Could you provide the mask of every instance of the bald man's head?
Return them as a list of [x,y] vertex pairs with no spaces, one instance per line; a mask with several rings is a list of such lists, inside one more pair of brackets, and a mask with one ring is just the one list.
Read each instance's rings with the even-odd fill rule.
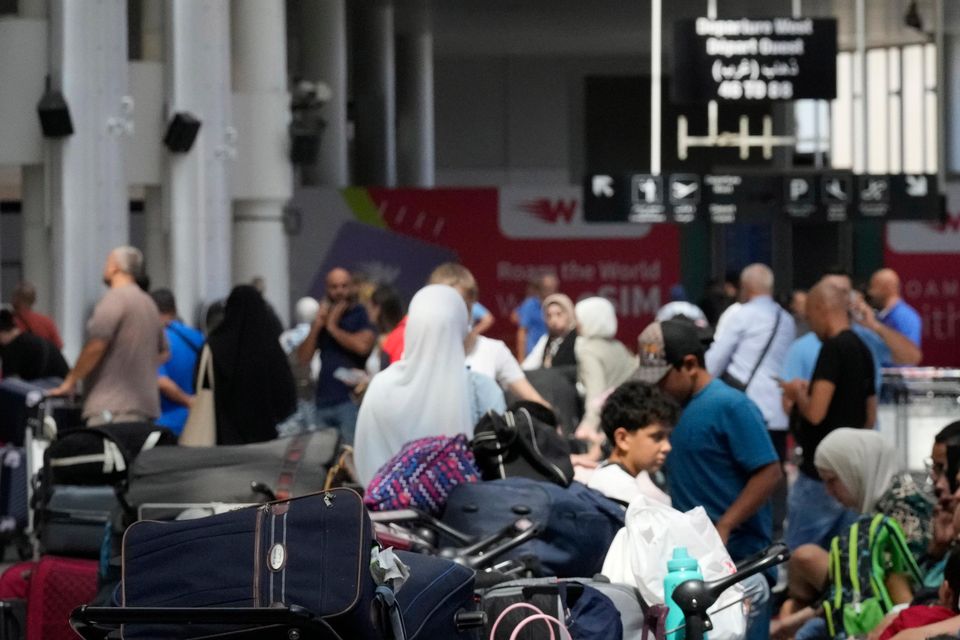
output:
[[870,280],[868,293],[871,303],[876,307],[882,310],[894,305],[900,298],[900,278],[896,272],[888,268],[884,268],[874,273]]
[[768,266],[761,263],[755,263],[748,266],[741,271],[740,282],[742,293],[747,300],[762,295],[772,295],[774,284],[774,275],[772,270]]
[[809,291],[807,302],[807,315],[811,328],[822,340],[832,336],[836,327],[849,325],[848,315],[849,297],[849,290],[832,280],[837,276],[827,276]]
[[337,303],[343,301],[349,300],[352,295],[353,283],[352,276],[346,269],[340,268],[334,268],[327,274],[325,283],[326,287],[326,297],[332,303]]

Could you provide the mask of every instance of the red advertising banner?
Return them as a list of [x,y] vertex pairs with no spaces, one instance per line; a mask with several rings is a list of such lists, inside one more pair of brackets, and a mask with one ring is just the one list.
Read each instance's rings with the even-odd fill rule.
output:
[[547,271],[558,275],[562,291],[575,300],[595,294],[610,299],[618,311],[620,340],[634,350],[637,336],[664,303],[670,286],[680,281],[679,232],[675,225],[589,224],[584,222],[581,192],[578,187],[518,188],[406,190],[369,189],[368,193],[387,228],[401,235],[454,251],[478,279],[481,301],[498,319],[490,334],[513,345],[514,328],[508,317],[524,298],[527,283]]
[[960,367],[960,196],[960,190],[948,184],[948,220],[946,224],[932,224],[905,222],[887,224],[885,252],[885,265],[897,271],[901,279],[903,298],[919,312],[923,320],[923,366]]

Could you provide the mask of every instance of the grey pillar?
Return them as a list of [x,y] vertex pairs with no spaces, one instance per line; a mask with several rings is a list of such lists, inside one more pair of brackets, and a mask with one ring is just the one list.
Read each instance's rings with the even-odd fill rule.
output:
[[355,140],[354,144],[355,164],[355,183],[362,185],[395,186],[397,181],[396,160],[396,123],[394,17],[393,3],[388,0],[373,0],[357,4],[353,49],[356,54],[354,66]]
[[36,308],[47,314],[52,308],[51,245],[50,220],[45,208],[46,202],[46,171],[42,165],[23,166],[21,184],[22,196],[21,235],[23,279],[31,282],[35,285],[37,292]]
[[433,41],[428,0],[415,0],[410,7],[403,6],[402,10],[408,17],[398,31],[396,42],[397,84],[397,162],[398,184],[406,186],[433,187],[435,180]]
[[314,167],[305,167],[304,176],[306,182],[345,188],[349,183],[349,173],[347,121],[347,26],[345,0],[304,0],[299,3],[300,45],[300,63],[303,79],[310,81],[320,81],[326,84],[331,92],[330,100],[324,105],[322,113],[326,126],[322,135],[318,164]]
[[[46,185],[46,172],[43,165],[22,166],[21,193],[22,206],[21,215],[21,251],[23,278],[33,283],[37,290],[36,308],[48,314],[52,308],[51,286],[51,245],[50,222],[46,209],[47,198]],[[43,20],[48,19],[48,9],[46,0],[19,0],[19,17]]]
[[235,71],[234,78],[235,122],[238,129],[239,145],[236,170],[237,182],[234,189],[234,207],[233,272],[237,282],[249,283],[254,277],[263,277],[266,287],[265,296],[285,324],[289,314],[289,275],[288,244],[284,226],[284,207],[292,192],[292,171],[287,153],[289,141],[287,133],[290,117],[286,72],[285,3],[256,0],[233,0],[231,7],[232,56]]
[[51,182],[50,213],[52,225],[52,279],[56,284],[54,291],[54,314],[65,344],[65,354],[69,360],[78,356],[84,337],[84,323],[92,307],[103,294],[102,266],[110,249],[128,242],[129,208],[126,175],[123,160],[124,136],[124,97],[127,93],[127,0],[101,0],[97,2],[79,3],[69,0],[53,0],[50,5],[51,23],[51,74],[53,85],[61,88],[70,107],[75,133],[62,141],[48,142],[52,155],[48,176]]
[[[171,283],[169,257],[169,229],[164,215],[161,186],[147,185],[144,189],[144,206],[145,244],[143,248],[147,271],[150,276],[152,288],[169,287]],[[163,0],[142,0],[141,29],[141,57],[143,61],[164,62],[164,15]]]

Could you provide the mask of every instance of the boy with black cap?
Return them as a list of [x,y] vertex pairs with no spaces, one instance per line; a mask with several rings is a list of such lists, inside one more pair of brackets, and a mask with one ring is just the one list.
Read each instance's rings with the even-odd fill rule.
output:
[[[694,325],[684,319],[651,323],[639,336],[639,366],[635,378],[655,384],[682,405],[683,410],[671,436],[672,451],[665,465],[674,507],[683,512],[702,505],[715,524],[734,562],[748,558],[771,545],[772,519],[770,499],[782,475],[778,457],[759,409],[745,394],[712,377],[704,366],[704,346]],[[769,612],[758,620],[752,614],[747,638],[768,636]]]

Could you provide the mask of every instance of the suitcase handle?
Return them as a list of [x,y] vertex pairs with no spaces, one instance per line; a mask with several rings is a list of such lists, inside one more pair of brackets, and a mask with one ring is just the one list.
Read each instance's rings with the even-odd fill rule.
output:
[[[297,606],[260,608],[178,608],[156,607],[97,607],[83,605],[73,610],[70,619],[71,628],[84,639],[91,640],[104,640],[122,624],[183,625],[187,624],[232,625],[254,625],[259,628],[238,631],[236,637],[289,639],[293,630],[299,631],[299,637],[316,638],[320,640],[343,640],[326,622],[302,607]],[[233,634],[221,635],[217,638],[230,638]]]

